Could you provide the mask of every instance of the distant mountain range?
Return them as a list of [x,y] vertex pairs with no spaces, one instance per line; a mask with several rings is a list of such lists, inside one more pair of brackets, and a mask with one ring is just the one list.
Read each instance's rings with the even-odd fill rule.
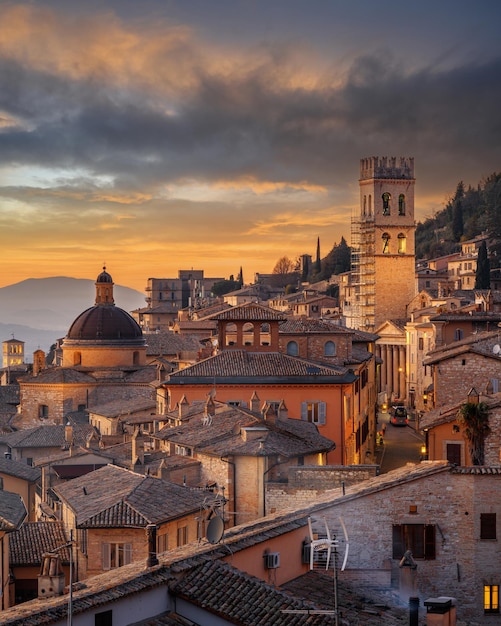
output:
[[[71,324],[80,313],[95,304],[95,284],[93,280],[64,277],[51,277],[39,279],[28,279],[0,289],[0,343],[13,337],[25,342],[25,362],[32,362],[33,352],[40,348],[46,352],[57,339],[65,336]],[[128,312],[145,306],[145,297],[143,293],[127,287],[114,285],[115,304]]]

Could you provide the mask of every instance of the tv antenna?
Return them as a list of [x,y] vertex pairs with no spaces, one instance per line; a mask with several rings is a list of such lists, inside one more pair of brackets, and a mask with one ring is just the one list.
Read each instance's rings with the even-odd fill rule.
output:
[[[222,540],[224,533],[224,526],[225,508],[226,500],[224,496],[224,486],[223,489],[223,494],[215,494],[212,498],[206,497],[201,506],[200,515],[198,519],[204,522],[208,522],[206,526],[205,537],[206,541],[213,545],[217,544]],[[203,539],[200,535],[199,542]]]
[[[335,620],[335,626],[339,626],[338,595],[337,583],[338,561],[338,551],[339,541],[336,536],[331,534],[324,516],[325,537],[316,537],[313,533],[311,517],[308,517],[308,523],[310,534],[310,569],[315,569],[315,555],[311,553],[314,551],[317,555],[321,551],[326,551],[326,565],[325,569],[328,571],[331,559],[331,555],[333,555],[333,566],[334,574],[333,578],[334,594],[334,610],[309,609],[303,609],[299,610],[291,609],[286,609],[282,611],[284,613],[310,615],[333,615]],[[339,571],[344,571],[347,563],[349,548],[348,532],[343,519],[338,517],[344,537],[344,553],[342,565]]]
[[501,352],[501,348],[500,344],[495,344],[492,350],[495,355],[497,355]]

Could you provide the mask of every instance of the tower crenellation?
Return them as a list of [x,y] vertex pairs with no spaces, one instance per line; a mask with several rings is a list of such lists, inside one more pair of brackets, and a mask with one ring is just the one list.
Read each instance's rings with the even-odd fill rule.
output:
[[360,160],[360,180],[375,179],[402,179],[409,180],[414,179],[414,157],[388,157],[369,157]]

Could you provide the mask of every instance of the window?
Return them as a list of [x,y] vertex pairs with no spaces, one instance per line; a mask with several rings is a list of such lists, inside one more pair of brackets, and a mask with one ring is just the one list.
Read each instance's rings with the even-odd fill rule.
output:
[[389,243],[390,237],[389,233],[385,232],[382,236],[383,244],[383,253],[385,254],[389,254],[390,250],[389,247]]
[[406,238],[404,234],[403,233],[399,233],[397,237],[398,241],[398,253],[403,255],[406,251]]
[[393,526],[393,558],[400,560],[404,555],[407,550],[411,551],[413,558],[418,559],[431,560],[435,559],[435,526],[422,524],[404,524]]
[[127,543],[102,543],[102,570],[108,570],[123,566],[132,562],[132,545]]
[[484,585],[484,613],[499,613],[499,585]]
[[168,549],[168,534],[164,534],[162,535],[157,535],[157,552],[159,553],[166,552]]
[[461,329],[455,329],[454,334],[454,340],[457,341],[462,340],[463,338],[463,330]]
[[78,412],[84,412],[86,409],[86,405],[84,404],[79,404],[78,407]]
[[112,617],[112,610],[105,610],[107,611],[100,612],[95,614],[95,618],[94,622],[95,626],[113,626]]
[[325,402],[313,401],[302,402],[301,413],[301,419],[310,422],[317,424],[325,424],[326,418],[326,406]]
[[386,192],[382,194],[383,206],[383,215],[390,215],[390,203],[391,197],[390,193]]
[[184,527],[179,527],[177,530],[177,547],[182,546],[188,543],[188,531],[187,526],[182,526]]
[[425,350],[424,349],[424,339],[423,337],[419,337],[418,342],[418,349],[421,351]]
[[287,344],[287,354],[291,356],[298,356],[299,351],[297,342],[293,341],[289,341]]
[[336,344],[332,341],[327,341],[324,346],[324,356],[335,356],[336,354]]
[[496,513],[480,513],[480,539],[496,539]]
[[404,194],[400,194],[399,196],[398,203],[398,214],[401,215],[405,215],[405,196]]
[[42,419],[47,419],[49,416],[49,409],[48,405],[39,405],[39,418]]

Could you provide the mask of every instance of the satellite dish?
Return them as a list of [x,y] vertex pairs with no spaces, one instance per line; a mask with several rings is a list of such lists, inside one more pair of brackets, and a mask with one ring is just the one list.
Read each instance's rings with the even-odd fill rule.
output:
[[501,346],[498,344],[497,344],[493,346],[493,353],[497,355],[498,354],[501,352]]
[[222,516],[217,515],[209,521],[206,534],[208,540],[212,544],[217,544],[221,539],[223,535],[224,529],[224,522]]

